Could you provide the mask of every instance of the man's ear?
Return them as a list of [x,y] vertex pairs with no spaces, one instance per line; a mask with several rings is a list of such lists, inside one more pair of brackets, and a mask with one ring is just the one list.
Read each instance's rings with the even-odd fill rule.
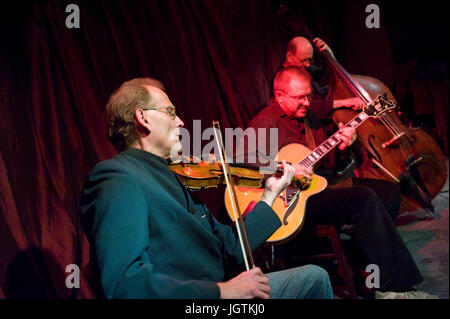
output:
[[293,58],[294,57],[292,52],[290,51],[289,50],[286,54],[286,61],[291,62],[292,62]]
[[282,93],[281,95],[280,91],[276,90],[274,92],[274,96],[275,100],[279,103],[278,104],[282,105],[283,104]]
[[152,124],[148,115],[141,109],[136,109],[134,113],[134,117],[138,127],[139,132],[140,131],[144,131],[148,134],[151,132]]

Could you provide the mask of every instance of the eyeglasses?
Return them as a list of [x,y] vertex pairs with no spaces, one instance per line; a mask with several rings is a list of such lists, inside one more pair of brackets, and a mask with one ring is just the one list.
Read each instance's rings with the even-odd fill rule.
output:
[[146,108],[141,109],[144,110],[155,110],[167,113],[173,120],[176,118],[176,110],[175,106],[171,105],[169,106],[157,106]]
[[305,64],[307,61],[310,65],[311,64],[315,61],[314,60],[313,58],[305,58],[307,59],[298,60],[303,64]]
[[312,98],[312,94],[305,95],[301,96],[297,96],[295,97],[291,96],[285,92],[280,90],[278,91],[284,94],[284,95],[288,97],[292,100],[293,100],[297,103],[305,103],[306,101],[311,102]]

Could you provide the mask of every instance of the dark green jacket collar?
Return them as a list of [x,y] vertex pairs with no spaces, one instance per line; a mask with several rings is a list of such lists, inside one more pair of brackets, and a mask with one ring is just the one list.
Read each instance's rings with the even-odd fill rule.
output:
[[167,160],[159,156],[154,154],[147,151],[146,151],[132,147],[128,147],[127,149],[122,152],[122,153],[130,155],[133,157],[138,159],[156,168],[169,170],[168,164]]

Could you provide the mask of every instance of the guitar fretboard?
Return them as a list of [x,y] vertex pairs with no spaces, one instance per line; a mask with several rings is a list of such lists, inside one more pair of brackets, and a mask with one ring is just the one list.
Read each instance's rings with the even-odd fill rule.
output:
[[[311,167],[315,164],[322,158],[342,141],[341,133],[337,132],[334,134],[317,147],[302,160],[298,163],[307,167]],[[369,117],[365,112],[361,112],[354,118],[345,125],[345,127],[351,127],[356,128]]]

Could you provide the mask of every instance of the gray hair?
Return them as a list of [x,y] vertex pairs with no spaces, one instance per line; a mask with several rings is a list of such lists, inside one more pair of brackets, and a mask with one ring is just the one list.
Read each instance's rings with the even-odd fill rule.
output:
[[159,80],[148,78],[135,78],[122,84],[119,88],[112,93],[106,106],[105,113],[105,119],[108,138],[117,151],[121,152],[137,140],[138,136],[136,123],[134,117],[135,110],[157,105],[152,105],[152,97],[145,86],[152,86],[165,91],[163,84]]

